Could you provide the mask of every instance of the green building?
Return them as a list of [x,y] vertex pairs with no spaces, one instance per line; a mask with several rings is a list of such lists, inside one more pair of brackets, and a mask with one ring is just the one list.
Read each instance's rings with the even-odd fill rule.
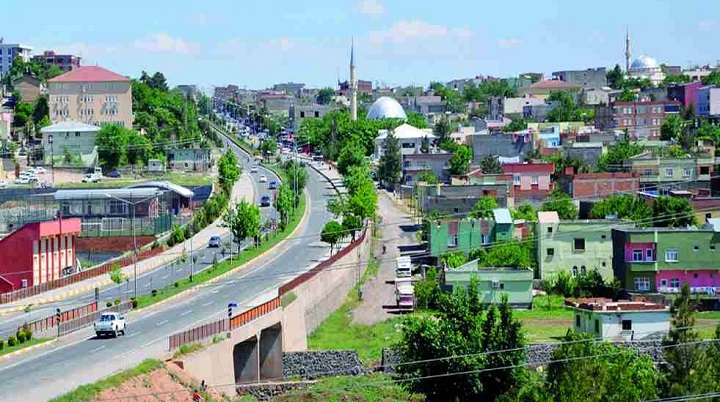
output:
[[529,308],[532,304],[532,293],[533,271],[529,268],[492,268],[478,267],[476,259],[456,268],[449,268],[444,270],[444,282],[446,290],[452,290],[457,286],[467,287],[470,283],[471,278],[475,277],[478,281],[478,285],[482,301],[489,304],[500,302],[503,294],[507,294],[510,305],[519,308]]
[[612,262],[613,254],[612,227],[617,225],[621,222],[609,220],[592,220],[560,221],[556,211],[543,211],[538,213],[538,223],[536,228],[538,271],[536,277],[543,280],[554,277],[559,271],[567,271],[574,277],[587,273],[593,270],[598,270],[604,279],[609,281],[613,279],[613,269]]
[[495,220],[471,218],[441,219],[429,222],[428,243],[431,256],[438,257],[447,252],[455,252],[459,251],[467,254],[472,250],[481,246],[490,244],[494,242],[512,240],[515,232],[515,228],[509,210],[504,207],[493,211]]
[[654,228],[614,229],[612,233],[613,249],[613,267],[615,275],[619,278],[624,288],[634,291],[643,292],[677,293],[684,283],[688,283],[694,293],[716,295],[720,290],[720,228],[720,219],[713,218],[701,228]]

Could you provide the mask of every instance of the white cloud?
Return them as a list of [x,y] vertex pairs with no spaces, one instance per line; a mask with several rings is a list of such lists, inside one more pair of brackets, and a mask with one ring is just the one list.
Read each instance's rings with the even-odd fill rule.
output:
[[705,19],[698,22],[698,28],[701,30],[706,31],[711,30],[716,27],[720,24],[720,20],[716,19]]
[[149,38],[142,40],[135,41],[135,48],[153,53],[176,53],[186,55],[193,53],[192,46],[180,38],[176,38],[165,32],[153,33]]
[[522,39],[516,38],[501,38],[498,43],[500,47],[505,48],[509,48],[519,46],[523,43]]
[[454,37],[455,38],[468,38],[472,36],[472,32],[464,28],[451,28],[445,25],[433,24],[420,20],[402,20],[397,22],[386,30],[380,31],[374,31],[370,33],[370,41],[375,44],[392,43],[404,43],[415,40],[422,39]]
[[386,10],[383,4],[378,0],[361,0],[357,7],[357,13],[367,15],[372,15],[376,16],[384,14]]

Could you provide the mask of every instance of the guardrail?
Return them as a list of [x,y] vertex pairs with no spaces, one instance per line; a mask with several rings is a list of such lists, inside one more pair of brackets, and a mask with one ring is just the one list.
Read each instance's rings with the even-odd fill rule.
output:
[[78,330],[91,325],[99,319],[100,315],[110,312],[124,313],[132,309],[132,301],[127,301],[100,311],[96,311],[92,313],[66,322],[62,321],[59,326],[59,335],[61,336]]
[[[92,302],[93,303],[62,312],[61,311],[60,322],[70,321],[93,313],[98,310],[98,302]],[[39,333],[52,328],[56,326],[58,322],[58,318],[55,314],[42,319],[27,323],[17,329],[19,330],[26,326],[35,333]]]

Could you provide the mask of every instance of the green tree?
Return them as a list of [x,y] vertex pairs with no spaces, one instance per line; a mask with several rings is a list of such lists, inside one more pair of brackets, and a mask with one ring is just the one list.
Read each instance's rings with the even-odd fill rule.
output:
[[335,91],[334,89],[329,87],[326,87],[319,90],[317,95],[316,98],[316,102],[319,104],[325,105],[330,103],[332,99],[335,95]]
[[239,166],[236,154],[232,150],[228,148],[224,154],[219,158],[218,165],[218,171],[222,182],[229,184],[230,188],[237,181],[239,177],[242,172]]
[[429,309],[436,309],[438,306],[440,298],[442,295],[442,291],[438,279],[438,272],[436,267],[430,267],[427,272],[425,278],[415,283],[414,289],[418,308]]
[[407,124],[415,127],[420,129],[424,129],[428,127],[428,123],[424,116],[420,113],[413,111],[407,111]]
[[348,168],[351,166],[358,166],[366,163],[365,156],[365,147],[357,142],[348,142],[340,151],[337,161],[338,170],[340,174],[344,175],[348,173]]
[[428,137],[426,136],[424,136],[421,141],[421,145],[420,149],[421,153],[427,154],[430,150],[430,141]]
[[261,143],[260,147],[261,153],[262,151],[264,157],[275,154],[277,150],[277,142],[275,138],[269,137],[265,139]]
[[645,149],[643,145],[633,142],[626,138],[618,142],[608,150],[608,152],[600,156],[598,164],[599,171],[618,171],[622,169],[624,161],[631,157],[643,153]]
[[649,355],[644,354],[640,355],[623,346],[616,346],[608,342],[595,343],[590,335],[569,334],[552,354],[553,362],[549,364],[547,374],[547,400],[562,402],[581,401],[630,401],[649,400],[657,398],[658,374]]
[[383,154],[379,162],[378,174],[381,181],[392,188],[396,185],[401,176],[402,170],[402,157],[399,142],[392,132],[389,132],[383,143]]
[[527,129],[529,120],[527,119],[519,118],[511,121],[510,124],[506,125],[503,129],[504,131],[509,132],[514,132],[521,131]]
[[111,281],[117,285],[118,289],[119,297],[122,298],[121,289],[120,285],[125,281],[126,277],[124,273],[122,272],[121,268],[118,264],[114,264],[108,272]]
[[330,244],[331,248],[331,256],[335,246],[341,238],[343,233],[343,229],[341,224],[334,220],[330,220],[332,221],[327,222],[323,228],[320,237],[323,242]]
[[279,186],[275,202],[275,207],[280,215],[280,226],[283,231],[286,227],[290,217],[294,209],[295,196],[289,183],[284,182]]
[[342,228],[344,232],[350,234],[352,241],[356,240],[355,239],[356,232],[361,230],[363,224],[362,219],[358,216],[351,214],[344,214],[342,222]]
[[290,160],[285,163],[284,168],[285,169],[288,182],[298,194],[303,191],[307,183],[309,177],[307,171],[298,163],[294,161]]
[[98,154],[103,171],[109,171],[128,164],[128,157],[127,152],[130,140],[136,133],[130,129],[115,125],[105,125],[96,134],[95,139],[95,143],[98,149]]
[[653,227],[674,227],[678,228],[685,227],[689,225],[697,225],[697,218],[691,203],[686,199],[673,197],[661,196],[653,199],[652,207]]
[[439,179],[438,178],[433,172],[429,170],[424,171],[418,175],[418,182],[424,182],[428,184],[435,184],[439,183]]
[[493,210],[498,208],[498,204],[495,198],[491,196],[486,195],[479,199],[468,215],[474,218],[479,218],[488,219],[493,218]]
[[684,74],[666,74],[665,78],[663,82],[664,85],[677,84],[689,83],[691,80],[689,76]]
[[619,94],[617,100],[623,102],[631,102],[635,101],[637,96],[635,92],[631,90],[626,88]]
[[349,212],[364,219],[374,219],[377,212],[377,194],[375,191],[375,186],[370,179],[359,186],[356,191],[349,195],[349,198],[347,203],[348,211]]
[[528,222],[533,222],[537,221],[537,213],[532,205],[528,202],[523,202],[516,208],[511,210],[511,214],[513,219],[520,219],[524,220]]
[[470,162],[472,159],[472,150],[467,146],[463,145],[459,145],[454,151],[452,156],[449,161],[450,169],[450,173],[454,175],[459,175],[467,173],[469,170]]
[[626,194],[616,194],[594,204],[590,212],[591,217],[597,219],[603,219],[609,216],[613,215],[620,219],[625,219],[634,221],[638,226],[645,226],[649,224],[648,220],[653,214],[652,208],[645,201],[634,195]]
[[45,117],[49,118],[49,110],[48,101],[46,96],[40,96],[37,100],[33,108],[32,117],[34,123],[39,124]]
[[685,123],[679,116],[675,115],[670,115],[665,118],[661,127],[661,140],[667,141],[673,139],[671,140],[679,141],[683,131]]
[[442,254],[439,259],[441,264],[446,267],[451,268],[457,268],[465,264],[468,260],[465,254],[461,251],[454,252],[447,252]]
[[33,107],[31,104],[23,102],[18,102],[15,106],[15,112],[13,122],[13,126],[18,127],[24,127],[31,118],[33,111]]
[[503,170],[502,166],[496,156],[488,155],[481,159],[479,164],[483,174],[489,175],[494,174],[502,174]]
[[486,249],[480,248],[473,250],[468,257],[471,259],[478,259],[478,267],[510,267],[533,268],[537,265],[533,251],[533,246],[526,242],[510,241],[493,244]]
[[667,364],[663,366],[664,377],[662,385],[664,397],[675,397],[689,395],[703,394],[717,391],[717,381],[711,368],[712,363],[704,345],[693,343],[700,340],[699,334],[695,328],[696,307],[691,295],[689,284],[685,281],[679,295],[675,299],[671,307],[671,329],[663,341],[664,349],[664,357]]
[[573,220],[578,218],[578,210],[572,198],[567,194],[557,188],[552,191],[550,198],[542,204],[541,211],[556,211],[561,220]]
[[717,86],[715,87],[720,87],[720,72],[716,71],[712,71],[709,75],[701,78],[702,84],[707,86],[712,85]]
[[449,140],[452,129],[450,122],[444,116],[438,121],[436,122],[433,128],[433,133],[436,137],[436,141],[439,145]]
[[582,121],[587,122],[594,119],[594,109],[588,109],[577,107],[573,94],[568,91],[552,91],[546,100],[549,102],[558,102],[558,106],[548,112],[547,117],[548,121],[553,122],[576,121]]
[[606,73],[607,81],[608,79],[608,84],[611,88],[616,89],[621,89],[623,85],[624,79],[624,73],[617,63],[614,68]]
[[261,214],[260,209],[255,205],[242,200],[235,205],[235,208],[228,209],[223,216],[223,220],[224,226],[228,227],[234,237],[235,242],[240,243],[246,239],[251,237],[257,245],[260,236],[261,222]]

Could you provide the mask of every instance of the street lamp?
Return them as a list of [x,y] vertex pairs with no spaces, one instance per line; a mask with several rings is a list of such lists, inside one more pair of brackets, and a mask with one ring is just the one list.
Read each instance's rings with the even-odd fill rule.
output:
[[104,194],[106,197],[114,199],[128,205],[132,206],[132,214],[131,229],[133,240],[133,248],[134,256],[133,265],[134,287],[134,298],[137,299],[137,261],[138,253],[135,230],[135,213],[136,205],[151,199],[158,197],[168,190],[163,190],[153,195],[134,202],[129,201],[111,194],[105,193]]
[[53,134],[49,134],[48,137],[48,142],[51,146],[51,163],[52,181],[54,187],[54,158],[53,139]]

